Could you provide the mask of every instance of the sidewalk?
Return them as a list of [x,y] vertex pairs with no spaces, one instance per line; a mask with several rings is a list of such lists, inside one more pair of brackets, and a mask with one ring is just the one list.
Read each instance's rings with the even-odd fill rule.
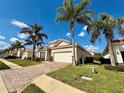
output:
[[1,75],[0,76],[0,93],[8,93],[8,91],[5,84],[3,79]]
[[4,59],[0,58],[1,63],[2,62],[11,68],[11,69],[22,68],[22,66],[20,66],[11,62],[8,61]]
[[42,75],[36,79],[33,83],[43,90],[44,92],[49,93],[87,93],[82,91],[81,91],[68,85],[61,82],[46,75]]
[[46,61],[46,63],[35,65],[25,67],[18,69],[14,69],[2,70],[0,71],[0,75],[2,75],[4,81],[9,92],[10,93],[15,93],[16,90],[18,92],[16,93],[21,93],[22,91],[25,87],[26,86],[32,82],[38,77],[44,74],[51,73],[49,72],[54,71],[56,70],[64,67],[68,65],[67,63],[53,62],[49,62],[47,63]]

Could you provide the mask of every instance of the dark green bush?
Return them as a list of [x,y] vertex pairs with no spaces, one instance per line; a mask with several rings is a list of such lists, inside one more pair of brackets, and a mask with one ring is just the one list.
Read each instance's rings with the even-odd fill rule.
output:
[[99,56],[95,56],[93,59],[93,60],[100,61],[100,57]]
[[44,61],[42,58],[35,58],[35,61],[39,62]]
[[5,59],[14,59],[19,57],[16,56],[9,56],[5,57]]
[[106,64],[105,66],[104,64],[104,68],[107,70],[119,71],[124,72],[124,64],[119,64],[116,66],[111,66],[110,64]]

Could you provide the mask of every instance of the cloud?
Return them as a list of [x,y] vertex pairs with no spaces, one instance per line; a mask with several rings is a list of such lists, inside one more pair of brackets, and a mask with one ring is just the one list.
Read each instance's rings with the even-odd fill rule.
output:
[[83,31],[87,31],[88,26],[87,25],[83,27]]
[[3,41],[0,41],[0,45],[9,45],[9,44]]
[[17,40],[20,41],[18,38],[13,37],[9,40],[12,42],[16,42]]
[[83,47],[85,48],[85,49],[89,51],[95,51],[99,50],[99,47],[96,47],[92,45],[87,46],[89,45],[87,45]]
[[53,43],[57,41],[59,39],[56,39],[52,41],[49,41],[49,43]]
[[13,37],[9,39],[11,40],[10,41],[14,43],[18,40],[18,41],[23,42],[25,41],[23,40],[21,40],[17,38]]
[[20,27],[20,28],[29,27],[28,25],[23,22],[19,21],[15,19],[14,19],[10,22],[14,25]]
[[85,36],[85,32],[83,31],[79,33],[78,36],[80,37],[84,37]]
[[87,32],[87,27],[89,26],[84,26],[82,30],[78,35],[80,37],[84,37],[85,35],[86,30]]
[[71,33],[69,32],[67,32],[66,35],[68,38],[71,38]]
[[17,36],[22,39],[24,39],[28,37],[28,35],[23,33],[19,34]]
[[5,37],[0,35],[0,39],[5,39]]
[[3,41],[0,41],[0,49],[4,49],[10,46],[11,45]]

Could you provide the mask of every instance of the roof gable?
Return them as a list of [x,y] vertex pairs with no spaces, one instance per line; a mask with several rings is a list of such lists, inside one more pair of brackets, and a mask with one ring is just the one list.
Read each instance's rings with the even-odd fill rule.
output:
[[49,47],[55,47],[62,46],[66,46],[71,45],[71,42],[63,39],[59,39],[61,40],[58,40],[54,42],[48,44]]
[[57,42],[59,43],[55,45],[55,47],[62,46],[66,46],[71,45],[71,43],[64,41],[59,41],[61,42]]

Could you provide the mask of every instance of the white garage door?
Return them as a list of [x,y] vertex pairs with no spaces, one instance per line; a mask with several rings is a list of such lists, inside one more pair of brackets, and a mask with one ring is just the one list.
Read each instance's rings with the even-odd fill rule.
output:
[[65,62],[72,63],[72,52],[64,52],[62,53],[55,53],[54,56],[54,62]]

